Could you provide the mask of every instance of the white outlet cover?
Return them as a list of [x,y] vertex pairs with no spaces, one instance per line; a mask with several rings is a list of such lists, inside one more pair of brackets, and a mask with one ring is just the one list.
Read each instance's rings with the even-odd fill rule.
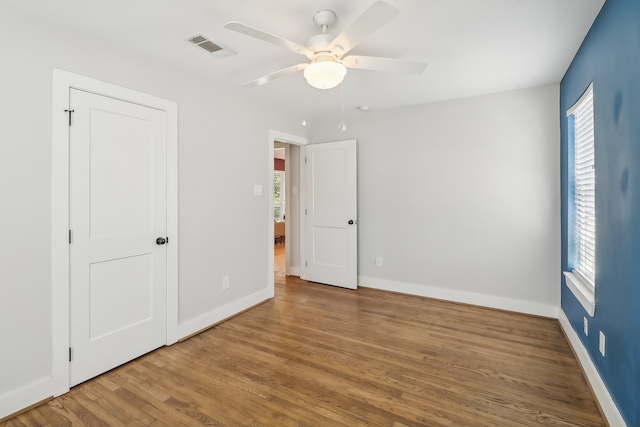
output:
[[263,194],[262,185],[256,184],[258,185],[254,185],[254,195],[259,196]]
[[296,195],[297,193],[297,186],[293,186],[292,189],[292,194]]
[[599,336],[599,350],[603,357],[604,355],[605,357],[605,336],[602,331],[600,331]]
[[376,267],[377,265],[378,267],[383,265],[383,262],[382,257],[376,257],[375,263]]

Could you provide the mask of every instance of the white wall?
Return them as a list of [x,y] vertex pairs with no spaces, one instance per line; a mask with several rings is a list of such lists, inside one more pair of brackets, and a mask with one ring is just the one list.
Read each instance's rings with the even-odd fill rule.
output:
[[[190,332],[238,309],[241,304],[268,287],[268,239],[265,219],[268,214],[268,198],[253,196],[253,184],[270,185],[268,162],[268,129],[297,133],[300,123],[287,120],[287,114],[276,105],[260,106],[251,101],[246,90],[216,86],[123,50],[62,28],[0,3],[0,205],[1,242],[0,253],[0,417],[49,395],[46,381],[51,373],[51,294],[50,266],[52,69],[58,68],[175,101],[179,109],[179,319],[185,333]],[[230,289],[223,292],[221,282],[223,275],[230,275]]]
[[[357,113],[349,118],[347,132],[339,132],[333,122],[317,125],[310,130],[313,142],[356,138],[358,142],[359,282],[363,285],[556,317],[559,304],[558,274],[560,257],[559,128],[559,87],[545,87],[369,113]],[[375,256],[383,257],[383,267],[375,267]]]

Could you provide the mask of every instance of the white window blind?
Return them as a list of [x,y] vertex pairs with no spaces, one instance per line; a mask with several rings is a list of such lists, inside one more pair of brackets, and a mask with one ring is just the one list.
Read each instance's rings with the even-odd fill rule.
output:
[[595,267],[596,247],[595,234],[596,230],[595,213],[595,168],[593,86],[591,85],[577,103],[566,114],[574,116],[574,163],[575,203],[574,209],[575,227],[575,248],[574,273],[576,272],[594,289],[596,273]]

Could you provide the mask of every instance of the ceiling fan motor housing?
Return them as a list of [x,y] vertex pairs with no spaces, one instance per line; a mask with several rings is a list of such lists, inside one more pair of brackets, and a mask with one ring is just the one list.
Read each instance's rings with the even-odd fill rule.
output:
[[323,52],[330,53],[331,51],[329,44],[336,38],[332,34],[322,33],[323,34],[318,34],[311,37],[306,41],[305,45],[308,49],[317,54]]

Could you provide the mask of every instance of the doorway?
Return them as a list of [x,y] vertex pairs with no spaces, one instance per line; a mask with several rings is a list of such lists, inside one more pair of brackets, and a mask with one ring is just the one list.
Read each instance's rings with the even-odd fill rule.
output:
[[[287,202],[291,201],[288,195],[289,190],[286,176],[287,162],[291,168],[291,163],[288,158],[290,155],[290,148],[288,143],[283,143],[278,141],[274,143],[273,190],[273,195],[274,245],[274,274],[275,283],[281,283],[286,279],[287,273],[286,239],[287,235],[286,230],[286,225],[288,209]],[[293,220],[293,216],[289,214],[289,220]]]
[[[53,71],[52,142],[52,223],[51,234],[52,270],[52,394],[56,396],[68,392],[71,382],[70,370],[71,336],[71,298],[70,285],[73,273],[70,269],[70,248],[73,235],[70,218],[70,181],[70,135],[74,120],[70,97],[71,91],[79,91],[112,100],[120,101],[141,107],[146,111],[154,110],[165,116],[166,147],[166,188],[165,213],[163,238],[169,237],[172,242],[161,249],[155,239],[150,243],[156,252],[166,252],[164,265],[159,267],[164,278],[166,320],[162,320],[162,335],[160,345],[175,343],[178,338],[178,293],[177,260],[178,256],[177,149],[177,103],[57,69]],[[101,323],[102,330],[93,332],[101,336],[118,325]],[[128,311],[129,319],[139,316],[140,312]],[[108,186],[101,189],[108,194],[114,188]],[[104,271],[103,278],[108,277],[110,271]],[[97,230],[92,230],[93,234],[100,234]],[[137,296],[145,296],[141,290]],[[118,104],[119,108],[129,104]]]
[[[270,130],[269,137],[269,164],[274,165],[274,150],[279,142],[289,149],[289,155],[285,154],[291,167],[285,167],[286,194],[285,247],[284,263],[286,272],[282,278],[286,282],[286,276],[298,276],[303,280],[357,289],[357,229],[356,140],[330,142],[309,145],[306,139]],[[276,255],[274,225],[274,189],[272,183],[274,179],[275,167],[270,167],[268,194],[268,248],[269,260],[268,273],[271,297],[275,296]],[[305,210],[309,202],[311,207]]]
[[[303,197],[300,170],[300,158],[301,148],[309,143],[306,138],[272,130],[269,133],[268,145],[269,151],[269,187],[266,193],[269,200],[267,218],[269,230],[268,238],[269,264],[267,273],[269,278],[269,286],[273,293],[275,288],[275,275],[279,274],[284,281],[287,275],[300,276],[301,272],[300,264],[303,236],[300,231],[301,206]],[[274,184],[278,175],[280,175],[280,184],[284,183],[284,190],[276,200]],[[277,171],[275,153],[284,160],[284,171]],[[275,222],[281,222],[280,227],[284,226],[284,232],[279,232],[282,238],[276,239]]]

